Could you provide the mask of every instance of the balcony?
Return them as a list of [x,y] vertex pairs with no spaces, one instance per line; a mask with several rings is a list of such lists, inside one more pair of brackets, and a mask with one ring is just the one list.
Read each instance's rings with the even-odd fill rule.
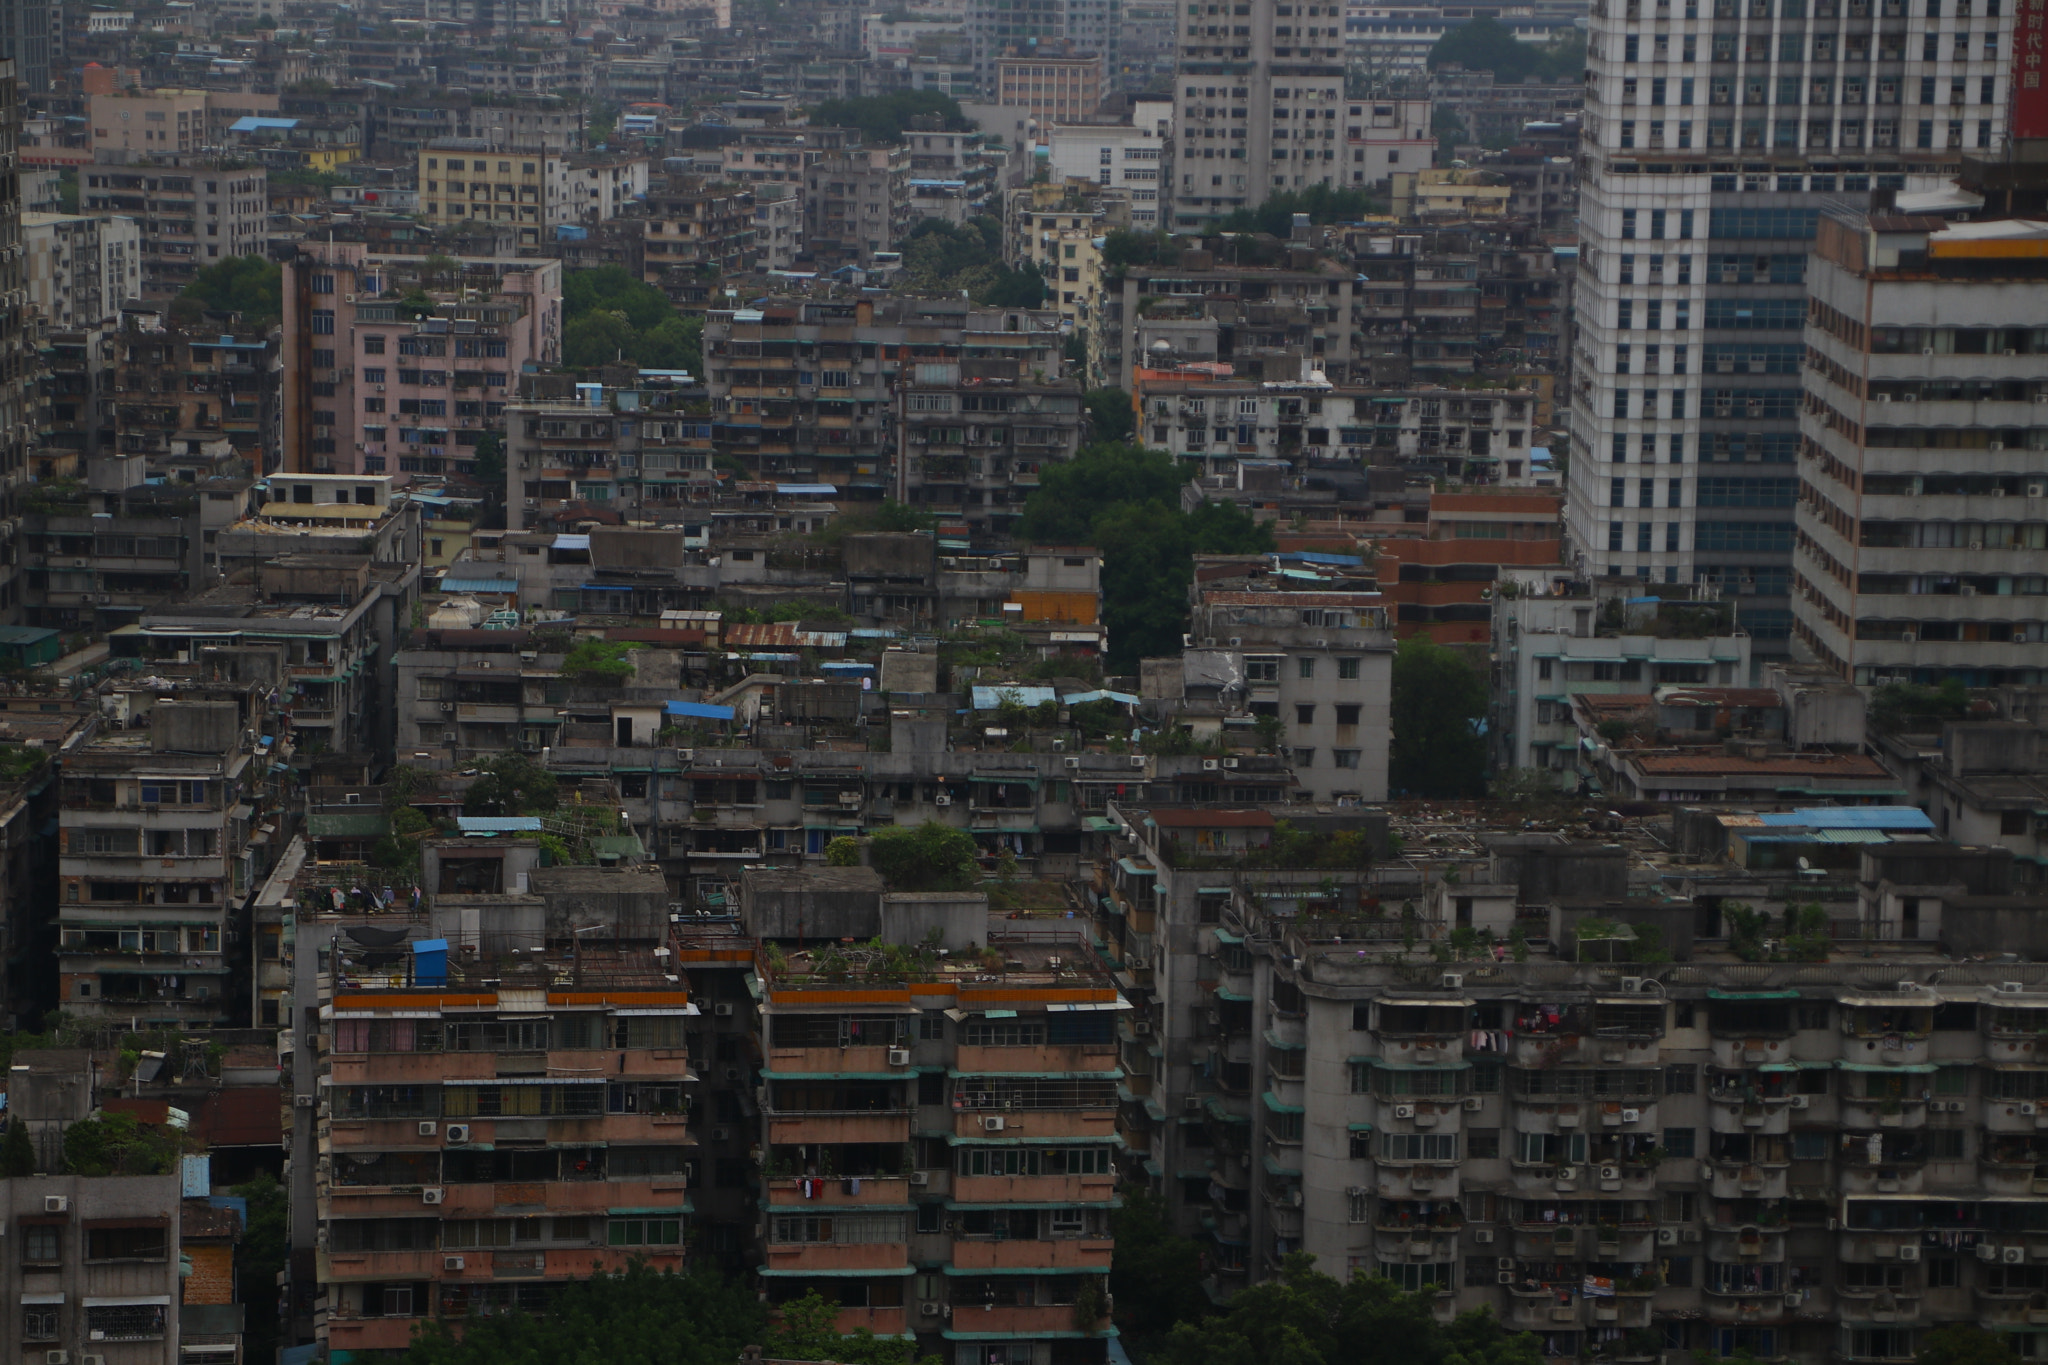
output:
[[901,1207],[910,1201],[910,1183],[907,1176],[885,1175],[853,1178],[825,1178],[810,1181],[811,1193],[804,1193],[804,1181],[795,1178],[771,1179],[766,1182],[770,1206],[833,1207],[856,1207],[870,1205]]
[[959,1238],[952,1245],[952,1266],[960,1271],[1003,1270],[1041,1270],[1052,1272],[1086,1269],[1108,1269],[1113,1243],[1110,1239],[1080,1238],[1045,1240],[1010,1240],[1000,1241]]

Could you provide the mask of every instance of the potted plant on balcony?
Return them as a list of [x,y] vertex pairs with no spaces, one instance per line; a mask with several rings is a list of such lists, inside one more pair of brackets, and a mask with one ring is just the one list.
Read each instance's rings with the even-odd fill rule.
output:
[[1098,1333],[1111,1313],[1111,1303],[1108,1293],[1099,1282],[1102,1277],[1092,1275],[1083,1277],[1086,1282],[1078,1293],[1074,1306],[1075,1330],[1092,1335]]

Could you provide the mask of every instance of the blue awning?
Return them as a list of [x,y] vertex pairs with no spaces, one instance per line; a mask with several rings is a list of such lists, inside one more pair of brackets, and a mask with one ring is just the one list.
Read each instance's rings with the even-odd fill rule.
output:
[[300,120],[287,118],[271,118],[250,116],[239,119],[229,126],[232,132],[247,132],[263,130],[288,130],[298,126]]
[[483,817],[462,815],[455,817],[459,832],[466,834],[491,833],[540,832],[543,827],[539,816]]
[[519,585],[517,579],[493,578],[462,578],[444,574],[440,584],[440,591],[447,593],[517,593]]
[[1140,705],[1141,698],[1132,695],[1108,690],[1095,690],[1068,694],[1062,698],[1064,704],[1071,705],[1101,700],[1109,700],[1127,705]]
[[823,483],[777,483],[775,492],[779,495],[806,496],[836,496],[839,490],[835,485]]
[[1006,699],[1012,699],[1024,707],[1033,707],[1056,700],[1057,695],[1052,687],[1044,686],[1003,685],[999,686],[974,686],[971,690],[972,707],[976,710],[995,710]]
[[734,708],[696,702],[670,701],[666,703],[667,715],[730,721],[735,717]]

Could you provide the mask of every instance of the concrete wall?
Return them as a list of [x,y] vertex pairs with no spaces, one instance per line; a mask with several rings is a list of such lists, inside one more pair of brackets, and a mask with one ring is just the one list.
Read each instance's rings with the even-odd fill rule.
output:
[[881,903],[883,884],[880,874],[869,868],[816,867],[793,870],[749,869],[741,875],[740,918],[749,932],[761,939],[868,939],[882,933]]
[[919,945],[934,928],[942,934],[938,945],[955,953],[984,945],[988,939],[989,921],[986,895],[978,893],[886,893],[880,902],[881,936],[886,943],[909,945]]
[[156,753],[174,752],[223,755],[234,749],[240,734],[239,708],[233,700],[184,702],[178,701],[159,702],[151,711],[151,748]]

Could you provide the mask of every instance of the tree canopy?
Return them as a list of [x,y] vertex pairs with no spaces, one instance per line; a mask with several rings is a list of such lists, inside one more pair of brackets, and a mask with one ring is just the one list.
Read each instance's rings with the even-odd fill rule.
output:
[[280,265],[256,255],[227,258],[199,270],[178,297],[182,300],[193,300],[205,311],[240,313],[246,324],[256,327],[268,326],[282,320],[282,274]]
[[270,1173],[261,1171],[249,1182],[233,1187],[231,1193],[246,1200],[247,1217],[234,1260],[240,1300],[247,1306],[245,1348],[254,1360],[272,1360],[278,1342],[277,1277],[287,1264],[289,1227],[287,1190]]
[[964,116],[957,101],[937,91],[918,90],[840,100],[826,100],[808,111],[808,122],[814,127],[858,127],[865,141],[872,144],[899,144],[912,119],[925,114],[938,114],[946,130],[965,131],[976,126]]
[[1375,191],[1339,188],[1318,184],[1301,191],[1286,191],[1273,195],[1256,208],[1238,210],[1216,223],[1214,231],[1221,233],[1263,232],[1283,239],[1291,233],[1294,213],[1306,213],[1313,224],[1353,222],[1372,214],[1383,214],[1390,208],[1387,199]]
[[1178,652],[1187,617],[1187,594],[1195,553],[1256,553],[1273,549],[1272,530],[1233,504],[1203,503],[1189,513],[1179,504],[1186,473],[1166,454],[1122,444],[1098,443],[1083,449],[1074,461],[1045,469],[1019,523],[1019,537],[1041,544],[1093,545],[1103,552],[1101,587],[1113,669],[1132,672],[1141,658]]
[[104,1112],[70,1125],[64,1132],[62,1151],[66,1173],[83,1176],[150,1175],[166,1174],[174,1169],[182,1146],[175,1130],[140,1123],[132,1114]]
[[751,1291],[704,1267],[685,1273],[657,1271],[636,1263],[627,1270],[564,1283],[540,1317],[514,1311],[472,1315],[462,1320],[459,1338],[450,1323],[436,1318],[421,1325],[406,1356],[407,1365],[731,1365],[745,1345],[763,1341],[767,1313]]
[[1547,46],[1521,42],[1509,28],[1490,16],[1480,16],[1445,32],[1428,53],[1427,66],[1432,71],[1451,63],[1468,70],[1492,72],[1501,83],[1578,77],[1583,73],[1585,62],[1584,36],[1575,32]]
[[901,243],[907,281],[918,288],[941,292],[967,291],[975,302],[994,307],[1040,307],[1046,298],[1043,278],[1028,264],[1013,268],[1002,261],[1002,229],[999,220],[983,215],[958,226],[939,219],[926,219],[912,228]]
[[554,776],[525,755],[513,753],[502,755],[490,761],[464,793],[464,812],[472,815],[507,816],[534,814],[555,809],[558,801],[558,786]]
[[1970,1324],[1952,1324],[1931,1330],[1922,1339],[1916,1358],[1917,1365],[2020,1365],[2020,1359],[2008,1343],[2008,1338]]
[[563,274],[563,360],[569,367],[590,368],[622,361],[645,368],[702,371],[702,317],[681,315],[663,292],[619,266],[607,266]]
[[1358,1275],[1344,1283],[1313,1268],[1313,1256],[1299,1251],[1286,1257],[1281,1277],[1238,1291],[1223,1314],[1198,1322],[1183,1321],[1153,1355],[1160,1365],[1350,1365],[1541,1365],[1540,1345],[1532,1334],[1508,1332],[1486,1308],[1462,1314],[1447,1326],[1436,1321],[1429,1296],[1404,1292],[1389,1280]]
[[781,1305],[777,1310],[777,1328],[767,1344],[766,1353],[772,1359],[839,1362],[843,1365],[912,1365],[917,1359],[915,1342],[896,1337],[883,1337],[862,1326],[850,1335],[840,1335],[835,1328],[840,1305],[827,1300],[813,1288],[801,1298]]
[[962,830],[932,821],[914,827],[896,826],[879,829],[870,840],[870,861],[893,892],[968,891],[980,881],[977,849],[971,836]]
[[1106,442],[1126,440],[1134,434],[1136,423],[1130,393],[1120,388],[1106,387],[1088,391],[1084,400],[1096,440]]
[[1389,790],[1415,797],[1441,799],[1483,796],[1486,772],[1486,743],[1476,724],[1485,716],[1488,699],[1486,682],[1460,655],[1419,634],[1401,642],[1392,664]]
[[1210,1311],[1209,1300],[1200,1287],[1202,1248],[1194,1239],[1176,1234],[1169,1224],[1165,1200],[1149,1191],[1137,1190],[1125,1196],[1124,1206],[1112,1214],[1114,1253],[1109,1281],[1118,1328],[1128,1338],[1147,1345],[1165,1336],[1178,1322],[1198,1320]]

